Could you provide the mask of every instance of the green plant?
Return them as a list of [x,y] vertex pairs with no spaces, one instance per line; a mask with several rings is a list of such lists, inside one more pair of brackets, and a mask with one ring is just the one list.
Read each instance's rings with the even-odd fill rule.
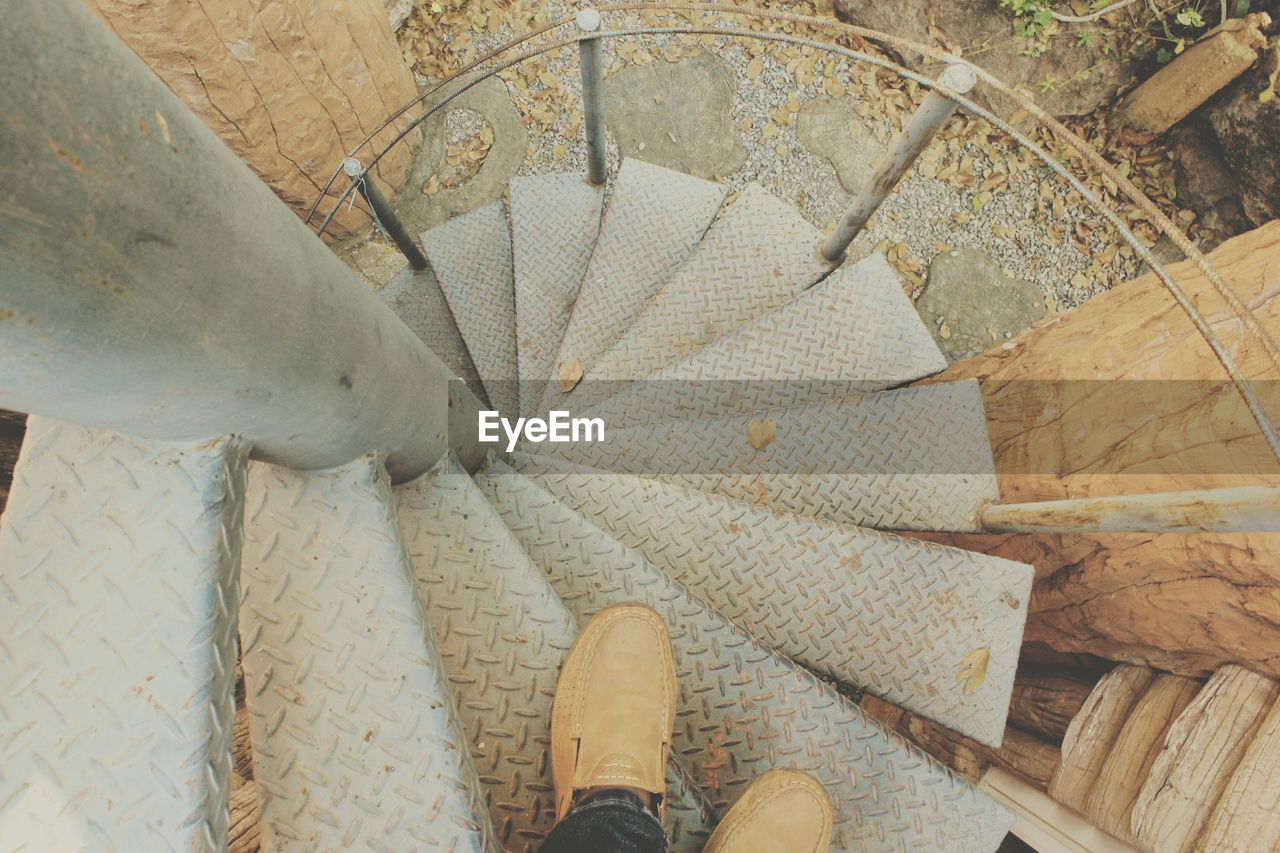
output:
[[1183,8],[1175,17],[1175,21],[1180,25],[1191,28],[1200,28],[1205,26],[1205,22],[1198,10],[1191,8]]
[[1050,5],[1050,0],[1000,0],[1000,7],[1009,9],[1014,17],[1014,30],[1017,36],[1025,40],[1026,44],[1021,51],[1024,55],[1038,57],[1048,50],[1051,40],[1058,30],[1058,25],[1053,16]]

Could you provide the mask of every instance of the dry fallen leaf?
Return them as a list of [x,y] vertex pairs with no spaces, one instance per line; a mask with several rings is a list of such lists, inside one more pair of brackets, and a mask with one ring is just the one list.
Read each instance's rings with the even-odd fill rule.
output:
[[584,374],[583,366],[579,360],[573,359],[562,366],[558,374],[560,392],[564,393],[573,390],[581,380]]
[[963,693],[969,696],[979,689],[984,681],[990,656],[989,648],[983,647],[973,651],[962,660],[956,675],[956,681],[963,681]]
[[747,442],[756,450],[762,450],[774,440],[776,433],[776,423],[772,420],[756,421],[752,420],[748,422],[746,433]]

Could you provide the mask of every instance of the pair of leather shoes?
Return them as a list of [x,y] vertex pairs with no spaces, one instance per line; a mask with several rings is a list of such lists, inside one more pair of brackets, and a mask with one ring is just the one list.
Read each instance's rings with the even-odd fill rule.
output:
[[[675,666],[666,625],[657,613],[641,605],[624,605],[601,610],[585,625],[564,662],[552,711],[552,768],[555,785],[557,821],[565,818],[576,799],[605,789],[623,789],[637,795],[662,818],[665,812],[665,773],[676,707]],[[833,809],[823,787],[808,774],[792,769],[773,769],[758,777],[725,815],[704,849],[709,853],[767,853],[799,851],[817,853],[829,849]]]

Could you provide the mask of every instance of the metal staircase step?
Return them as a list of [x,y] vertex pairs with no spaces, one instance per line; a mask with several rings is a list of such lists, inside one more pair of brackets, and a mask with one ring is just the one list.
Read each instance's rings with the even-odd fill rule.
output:
[[738,797],[755,776],[775,766],[799,767],[816,775],[831,796],[837,815],[832,849],[995,851],[1013,820],[1009,814],[902,738],[889,732],[803,668],[755,643],[751,636],[693,597],[683,587],[505,464],[494,460],[476,477],[481,489],[534,560],[548,575],[556,592],[580,621],[607,605],[639,601],[664,615],[671,632],[678,677],[678,703],[673,748],[717,806],[722,809]]
[[438,355],[445,365],[479,397],[485,400],[485,388],[434,274],[429,269],[418,272],[407,266],[379,292],[379,296],[414,333]]
[[550,174],[515,178],[508,182],[508,204],[512,237],[521,413],[532,416],[537,410],[547,387],[543,383],[554,377],[556,357],[599,230],[604,193],[603,187],[593,187],[582,174]]
[[[771,510],[756,505],[630,476],[604,473],[565,472],[554,461],[516,453],[511,463],[557,498],[684,585],[688,590],[768,645],[826,677],[861,688],[993,747],[1001,745],[1034,572],[1027,565],[968,551]],[[980,659],[983,673],[971,680],[966,675]]]
[[825,399],[881,390],[910,382],[944,369],[947,363],[903,290],[896,274],[881,255],[876,254],[837,271],[791,301],[625,388],[589,412],[620,428],[678,417],[701,417],[794,406]]
[[419,849],[480,850],[496,849],[480,789],[398,529],[389,481],[379,459],[369,456],[329,471],[299,472],[258,464],[251,467],[247,507],[243,594],[240,616],[245,684],[264,850],[350,849],[392,851]]
[[516,329],[516,316],[510,235],[502,202],[495,202],[430,229],[421,236],[422,247],[432,267],[485,388],[487,398],[500,411],[511,415],[518,411]]
[[606,429],[603,442],[527,445],[523,447],[598,469],[641,476],[766,505],[772,508],[864,527],[943,531],[977,531],[979,510],[999,498],[978,383],[962,381],[884,391],[864,396],[751,413],[666,422],[626,429]]
[[833,268],[816,250],[823,236],[794,209],[758,185],[750,183],[724,211],[686,261],[653,298],[638,317],[587,371],[584,381],[566,400],[575,407],[593,404],[607,396],[616,381],[642,379],[654,371],[782,305],[822,279]]
[[235,652],[235,610],[241,542],[245,449],[232,439],[164,444],[31,416],[0,530],[0,619],[7,627],[0,648],[4,677],[0,708],[6,731],[0,751],[0,839],[5,850],[215,850],[227,837]]
[[[501,848],[533,853],[554,823],[554,789],[550,765],[550,711],[559,669],[577,632],[577,623],[474,483],[451,456],[427,474],[394,490],[407,550],[482,785]],[[672,787],[667,815],[675,849],[697,849],[710,835],[695,792],[681,789],[681,779],[669,777]]]
[[[723,202],[727,190],[718,184],[633,159],[625,159],[613,181],[599,233],[555,363],[554,380],[574,361],[586,369],[625,331],[700,240]],[[556,401],[559,386],[553,381],[544,392],[543,408]]]

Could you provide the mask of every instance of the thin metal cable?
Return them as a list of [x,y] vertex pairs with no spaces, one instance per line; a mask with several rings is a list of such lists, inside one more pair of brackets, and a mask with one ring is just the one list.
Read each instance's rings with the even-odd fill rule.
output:
[[[787,34],[754,32],[732,27],[644,27],[614,30],[592,35],[598,38],[616,38],[645,35],[706,34],[778,42],[830,52],[894,72],[929,89],[935,89],[1010,136],[1016,142],[1033,153],[1113,225],[1138,256],[1148,264],[1219,360],[1250,412],[1274,456],[1280,461],[1280,438],[1250,384],[1198,308],[1120,218],[1050,154],[996,115],[932,80],[885,59],[848,48]],[[1116,172],[1093,149],[1029,101],[1004,86],[980,68],[932,48],[861,28],[792,13],[769,13],[764,16],[823,26],[836,26],[900,48],[917,50],[945,61],[965,64],[1003,93],[1040,111],[1052,129],[1071,138],[1070,146],[1089,159],[1097,159],[1115,175],[1115,182],[1141,206],[1143,201],[1158,215],[1157,227],[1187,246],[1183,252],[1193,259],[1244,324],[1261,339],[1274,364],[1280,365],[1275,345],[1249,309],[1225,283],[1211,265],[1139,190]],[[574,45],[581,39],[576,35],[526,52],[481,73],[412,121],[375,155],[370,167],[417,126],[468,89],[506,69],[546,52]],[[760,16],[760,11],[706,4],[619,4],[599,7],[601,11],[637,11],[662,9],[719,12]],[[353,187],[348,185],[317,231],[322,234]],[[462,75],[485,61],[484,57],[438,84],[434,93]],[[569,21],[564,20],[541,29],[543,33]],[[493,59],[501,49],[486,58]]]

